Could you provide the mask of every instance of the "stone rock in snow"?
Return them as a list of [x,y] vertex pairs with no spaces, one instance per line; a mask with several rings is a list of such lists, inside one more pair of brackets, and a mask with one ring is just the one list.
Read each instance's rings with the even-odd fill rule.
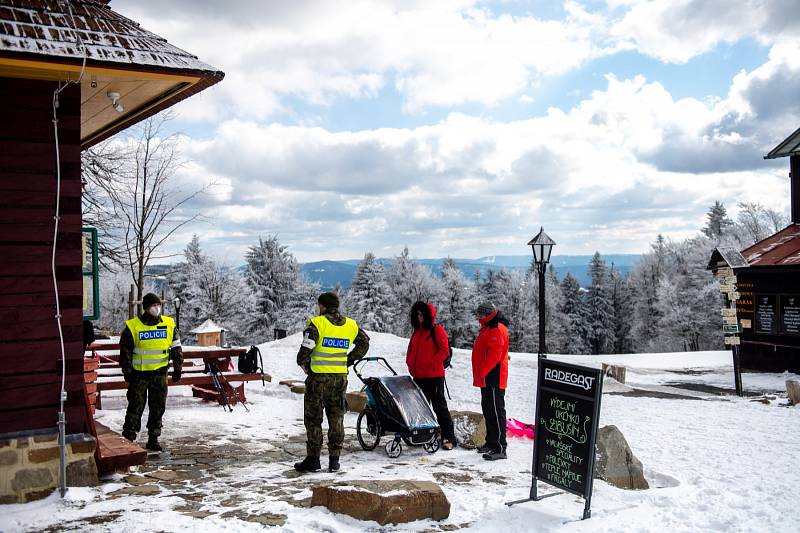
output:
[[454,426],[455,433],[460,445],[465,448],[477,448],[485,445],[486,433],[486,426],[484,416],[480,413],[469,411],[450,411]]
[[405,523],[422,519],[445,520],[450,514],[450,504],[442,490],[436,483],[429,481],[399,480],[354,480],[313,486],[311,506],[323,506],[336,513],[344,514],[362,520],[375,521],[382,525],[393,523]]
[[622,433],[615,425],[609,425],[599,429],[597,437],[597,453],[594,478],[603,480],[612,485],[619,488],[640,490],[649,488],[649,484],[644,477],[642,464],[634,455]]

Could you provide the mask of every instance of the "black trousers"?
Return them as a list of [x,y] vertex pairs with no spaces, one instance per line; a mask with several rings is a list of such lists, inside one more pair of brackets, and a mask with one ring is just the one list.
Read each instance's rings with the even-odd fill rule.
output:
[[507,445],[506,434],[505,390],[498,387],[488,386],[481,388],[481,405],[486,424],[486,446],[491,448],[495,451],[505,451]]
[[419,386],[424,395],[431,405],[435,413],[442,432],[442,438],[451,442],[455,443],[454,427],[445,396],[445,391],[444,376],[439,378],[414,378],[415,383]]

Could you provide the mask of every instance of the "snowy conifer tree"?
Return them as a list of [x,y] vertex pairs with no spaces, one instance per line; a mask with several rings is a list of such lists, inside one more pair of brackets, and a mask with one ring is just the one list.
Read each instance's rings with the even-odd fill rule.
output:
[[609,295],[613,319],[612,324],[614,340],[613,343],[613,353],[630,353],[632,350],[630,317],[633,309],[629,286],[626,279],[620,274],[619,270],[615,269],[612,263],[608,281],[609,285]]
[[395,296],[387,281],[385,271],[382,264],[378,262],[372,253],[368,252],[359,264],[350,289],[345,302],[347,313],[356,320],[361,328],[381,332],[391,332],[396,317],[393,314]]
[[416,262],[410,256],[409,251],[406,246],[400,255],[396,257],[387,273],[387,280],[395,296],[394,303],[391,309],[394,317],[391,331],[400,336],[410,336],[410,324],[407,316],[413,304],[417,301],[431,302],[436,292],[436,281],[429,268]]
[[184,252],[185,261],[177,265],[175,271],[168,280],[172,293],[181,299],[181,322],[182,334],[187,339],[189,331],[209,318],[226,330],[226,340],[237,345],[248,341],[248,319],[254,307],[254,300],[251,290],[238,270],[217,265],[213,259],[202,253],[199,238],[195,235]]
[[562,301],[561,311],[565,321],[565,342],[562,348],[563,353],[574,354],[585,354],[589,352],[589,348],[586,339],[588,339],[588,330],[584,321],[586,316],[583,292],[577,279],[568,272],[561,283]]
[[294,296],[298,281],[299,266],[293,255],[278,240],[276,235],[264,239],[260,237],[258,244],[250,247],[245,255],[246,263],[245,278],[254,295],[256,306],[249,319],[249,331],[258,338],[265,339],[272,338],[272,328],[277,327],[286,327],[284,311]]
[[589,345],[593,354],[607,353],[613,349],[614,336],[613,323],[613,311],[609,297],[608,282],[608,276],[605,263],[597,251],[590,262],[589,273],[591,280],[591,284],[588,291],[586,308]]
[[457,266],[453,259],[447,258],[442,265],[441,276],[441,289],[437,299],[439,306],[437,320],[445,327],[453,347],[466,348],[471,346],[478,329],[478,324],[474,317],[475,301],[475,287],[471,280],[467,280],[464,274]]
[[703,234],[712,239],[719,240],[728,235],[734,225],[732,220],[728,217],[727,212],[723,204],[716,200],[715,203],[709,210],[707,214],[707,222],[705,227],[701,230]]

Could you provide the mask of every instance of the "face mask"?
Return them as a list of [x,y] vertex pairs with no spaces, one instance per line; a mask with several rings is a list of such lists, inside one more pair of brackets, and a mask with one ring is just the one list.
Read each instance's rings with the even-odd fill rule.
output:
[[156,317],[160,316],[162,308],[158,305],[155,305],[148,308],[148,313],[154,317]]

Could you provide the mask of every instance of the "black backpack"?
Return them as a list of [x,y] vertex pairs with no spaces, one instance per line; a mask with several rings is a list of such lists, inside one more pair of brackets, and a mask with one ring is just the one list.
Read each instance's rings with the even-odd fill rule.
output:
[[[452,367],[453,348],[448,334],[448,343],[449,351],[448,355],[444,361],[443,365],[445,369]],[[431,332],[431,338],[438,351],[438,344],[436,341],[435,332]],[[440,326],[440,324],[436,323],[433,325],[434,330],[436,326]]]
[[259,372],[263,374],[263,360],[259,348],[255,346],[252,346],[248,351],[240,353],[238,360],[238,372],[245,374],[250,374]]

